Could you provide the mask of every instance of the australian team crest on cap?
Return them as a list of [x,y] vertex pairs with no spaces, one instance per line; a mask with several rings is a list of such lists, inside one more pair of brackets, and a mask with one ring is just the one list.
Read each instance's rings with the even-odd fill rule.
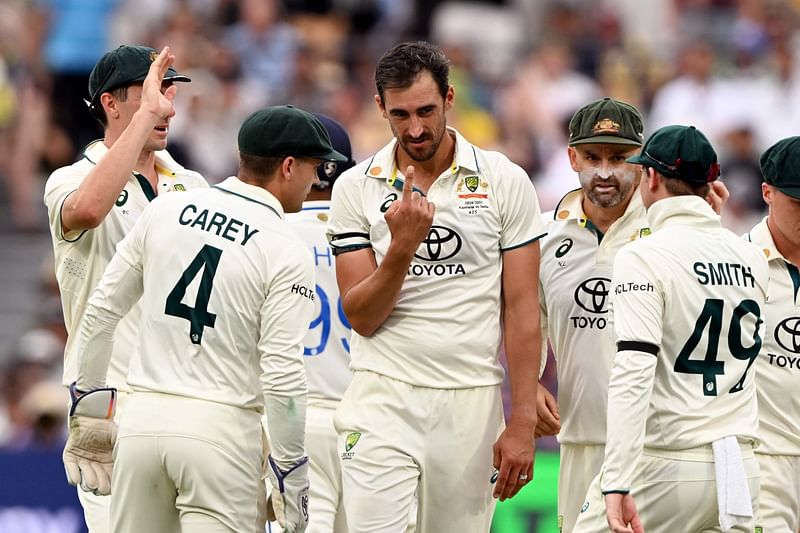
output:
[[620,124],[616,122],[609,118],[605,118],[595,123],[592,129],[593,134],[601,134],[605,133],[618,134],[621,128]]
[[156,50],[151,50],[149,54],[149,59],[151,63],[155,61],[156,60],[158,56],[158,52],[154,51]]

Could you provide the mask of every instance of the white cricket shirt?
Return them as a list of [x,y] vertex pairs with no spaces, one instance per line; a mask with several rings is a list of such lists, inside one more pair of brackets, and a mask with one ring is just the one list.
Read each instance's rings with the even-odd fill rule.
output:
[[[64,360],[63,383],[68,385],[77,379],[77,356],[74,352],[80,322],[88,300],[115,251],[118,242],[128,234],[145,208],[156,195],[147,179],[140,175],[132,174],[113,207],[99,226],[95,228],[62,234],[61,210],[67,196],[76,190],[87,175],[108,150],[101,139],[87,146],[82,159],[71,165],[54,171],[47,180],[44,197],[48,212],[50,231],[53,243],[56,276],[60,290],[65,324],[68,334]],[[140,310],[137,304],[121,321],[117,329],[108,376],[108,384],[129,392],[126,380],[130,357],[138,348],[137,332]],[[156,153],[156,168],[158,172],[158,195],[170,191],[182,191],[209,186],[200,174],[186,169],[173,160],[166,150]]]
[[107,330],[141,296],[142,312],[139,331],[141,347],[139,355],[131,360],[128,381],[134,391],[149,391],[184,396],[247,408],[263,409],[263,395],[292,396],[307,392],[303,368],[302,339],[307,330],[316,297],[314,289],[314,272],[308,248],[284,222],[282,206],[269,192],[231,177],[210,189],[160,197],[149,206],[128,236],[123,240],[88,305],[87,318],[94,317],[95,325],[84,319],[81,332],[79,385],[91,388],[102,384]]
[[312,320],[304,341],[305,364],[308,382],[308,394],[310,402],[315,399],[340,401],[352,378],[352,373],[349,368],[350,360],[350,325],[343,311],[336,278],[334,257],[325,234],[330,208],[330,201],[306,201],[301,212],[286,214],[286,222],[301,238],[309,248],[312,254],[316,271],[316,296]]
[[615,258],[611,300],[617,349],[609,384],[608,433],[601,490],[628,490],[641,447],[678,450],[707,445],[727,435],[757,441],[758,414],[753,365],[760,351],[763,337],[762,315],[767,297],[768,267],[763,252],[720,226],[720,220],[704,199],[694,196],[680,196],[659,200],[648,209],[647,218],[653,234],[622,247]]
[[759,414],[759,426],[761,442],[757,452],[778,455],[800,455],[800,367],[800,305],[797,292],[800,288],[800,269],[785,259],[777,249],[767,225],[766,217],[744,237],[763,250],[768,259],[770,276],[769,285],[770,298],[764,310],[765,329],[763,349],[756,364],[756,373]]
[[[433,182],[426,197],[436,205],[433,224],[410,266],[394,309],[382,326],[369,338],[352,333],[351,352],[353,370],[367,370],[418,386],[436,388],[466,388],[499,384],[503,379],[503,370],[499,362],[502,252],[533,242],[545,235],[539,205],[532,183],[524,171],[501,153],[478,149],[451,128],[447,131],[457,139],[453,164]],[[401,181],[393,179],[401,175],[395,164],[396,139],[372,157],[345,172],[334,185],[328,234],[333,250],[339,253],[370,246],[380,264],[392,239],[383,214],[401,193]]]
[[605,444],[608,388],[612,360],[616,352],[608,305],[614,257],[623,245],[647,233],[645,211],[639,192],[635,191],[624,214],[612,224],[604,235],[588,220],[582,209],[584,193],[579,189],[567,194],[556,207],[553,220],[547,224],[547,235],[542,241],[540,276],[540,299],[543,339],[549,338],[557,362],[558,402],[562,425],[558,438],[563,444]]

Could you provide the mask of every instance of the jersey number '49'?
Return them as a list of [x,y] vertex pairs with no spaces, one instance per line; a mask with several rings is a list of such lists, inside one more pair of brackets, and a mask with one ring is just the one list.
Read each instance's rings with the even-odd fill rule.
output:
[[[678,355],[674,367],[674,372],[703,375],[703,392],[705,396],[717,396],[716,376],[725,374],[724,361],[717,361],[722,324],[724,301],[720,299],[706,299],[693,331]],[[727,341],[730,353],[738,360],[748,361],[744,372],[739,380],[728,392],[733,393],[741,391],[748,371],[759,353],[762,343],[759,332],[761,322],[759,305],[753,300],[747,299],[740,302],[734,309],[728,329]],[[755,315],[753,343],[746,348],[741,340],[743,318],[749,314]],[[707,325],[708,327],[708,342],[704,359],[690,359],[690,356],[699,345]]]
[[[214,327],[216,315],[209,312],[207,308],[218,264],[223,250],[205,244],[183,273],[167,297],[165,311],[167,315],[174,316],[188,320],[190,324],[189,338],[193,344],[201,344],[204,327]],[[198,289],[194,307],[190,307],[182,302],[188,286],[199,273],[202,268],[203,272]]]

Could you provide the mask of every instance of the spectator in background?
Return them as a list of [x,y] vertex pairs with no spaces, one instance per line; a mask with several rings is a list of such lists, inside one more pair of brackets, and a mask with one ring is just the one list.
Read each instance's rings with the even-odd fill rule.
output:
[[243,81],[254,90],[266,93],[269,103],[275,103],[285,101],[291,98],[289,91],[295,76],[296,62],[301,42],[295,29],[282,19],[281,4],[278,0],[243,0],[240,4],[240,20],[225,31],[223,43],[237,56],[242,69]]

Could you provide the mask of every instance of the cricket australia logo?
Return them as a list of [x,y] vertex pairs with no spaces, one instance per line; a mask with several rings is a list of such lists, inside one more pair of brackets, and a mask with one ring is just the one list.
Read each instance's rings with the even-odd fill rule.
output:
[[341,460],[349,460],[353,458],[354,452],[351,451],[357,444],[362,434],[359,432],[351,432],[346,436],[345,441],[345,449],[341,456]]
[[467,176],[464,181],[465,185],[470,192],[475,192],[478,188],[479,184],[479,180],[478,176]]

